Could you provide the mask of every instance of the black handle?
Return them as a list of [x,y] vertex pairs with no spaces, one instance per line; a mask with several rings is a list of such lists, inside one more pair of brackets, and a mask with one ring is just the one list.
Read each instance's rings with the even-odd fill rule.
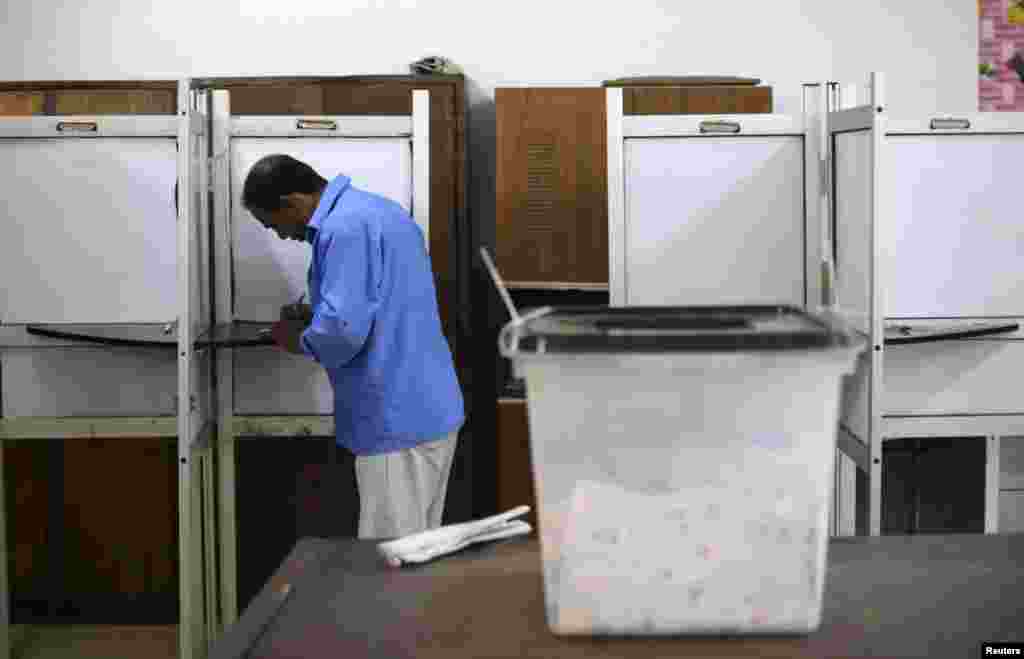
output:
[[933,329],[924,328],[916,330],[912,327],[906,326],[893,326],[885,329],[895,334],[884,338],[884,345],[894,345],[943,341],[978,337],[1013,332],[1019,330],[1019,324],[1014,322],[996,323],[980,325]]

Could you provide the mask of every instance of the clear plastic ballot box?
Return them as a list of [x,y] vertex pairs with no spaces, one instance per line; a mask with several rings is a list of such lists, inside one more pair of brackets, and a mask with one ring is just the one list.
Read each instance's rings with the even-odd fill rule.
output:
[[500,332],[500,350],[526,382],[531,455],[535,479],[548,625],[557,634],[615,635],[807,633],[819,626],[822,611],[832,476],[842,375],[851,373],[866,342],[832,314],[815,314],[784,306],[734,306],[730,307],[543,308],[514,319]]

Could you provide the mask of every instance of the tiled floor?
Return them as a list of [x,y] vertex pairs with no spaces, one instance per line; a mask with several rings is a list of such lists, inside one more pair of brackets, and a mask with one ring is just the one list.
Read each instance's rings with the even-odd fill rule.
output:
[[175,659],[177,655],[177,626],[76,626],[39,625],[35,626],[12,626],[11,631],[11,659]]

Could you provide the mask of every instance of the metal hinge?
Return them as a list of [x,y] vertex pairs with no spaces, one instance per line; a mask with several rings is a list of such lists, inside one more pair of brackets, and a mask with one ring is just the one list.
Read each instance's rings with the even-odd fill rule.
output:
[[[197,397],[193,394],[190,398],[190,412],[196,412],[198,409]],[[179,411],[179,401],[180,399],[178,395],[173,395],[173,409],[176,415]]]

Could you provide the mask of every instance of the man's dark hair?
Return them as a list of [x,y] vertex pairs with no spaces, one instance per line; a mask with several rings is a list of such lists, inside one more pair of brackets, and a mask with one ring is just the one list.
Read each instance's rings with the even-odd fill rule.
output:
[[242,204],[249,210],[276,211],[282,207],[281,197],[295,192],[311,194],[321,192],[328,182],[307,164],[287,155],[275,154],[266,156],[254,164],[247,175],[243,189]]

